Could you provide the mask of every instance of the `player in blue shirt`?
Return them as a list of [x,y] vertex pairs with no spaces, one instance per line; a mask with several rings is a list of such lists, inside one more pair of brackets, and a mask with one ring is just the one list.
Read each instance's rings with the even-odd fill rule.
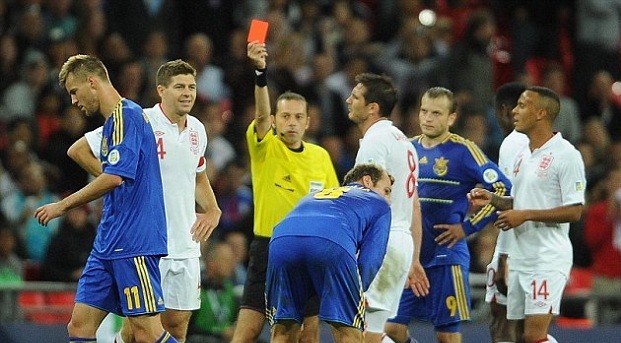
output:
[[299,333],[308,299],[317,294],[320,299],[319,318],[332,325],[335,342],[362,341],[365,308],[364,293],[380,268],[386,251],[391,218],[389,205],[392,179],[383,168],[372,164],[361,164],[352,169],[345,177],[345,186],[325,189],[302,198],[298,204],[275,228],[270,242],[266,282],[266,316],[272,327],[272,341],[292,341]]
[[161,325],[159,315],[164,309],[158,264],[160,257],[167,254],[165,218],[161,179],[153,131],[140,106],[129,100],[122,98],[110,82],[106,68],[100,60],[93,56],[76,55],[69,58],[62,67],[59,75],[60,83],[70,95],[73,104],[77,106],[87,115],[102,114],[105,119],[100,156],[102,163],[103,173],[85,187],[60,201],[40,207],[35,212],[35,216],[42,225],[72,209],[104,195],[104,207],[93,249],[78,283],[76,302],[68,328],[71,342],[95,342],[96,331],[107,313],[111,312],[129,317],[137,342],[177,342]]
[[430,281],[430,295],[417,298],[409,288],[403,292],[397,316],[386,325],[386,333],[397,343],[409,342],[407,325],[414,318],[433,322],[439,343],[461,342],[460,321],[469,320],[470,299],[468,278],[470,259],[468,248],[464,237],[478,231],[497,217],[494,206],[486,206],[473,215],[468,217],[469,203],[466,195],[473,185],[479,184],[499,195],[509,194],[510,183],[495,163],[491,162],[474,143],[450,132],[449,128],[456,120],[456,105],[451,91],[441,87],[435,87],[426,91],[422,97],[419,116],[422,135],[415,137],[412,142],[419,157],[419,192],[423,221],[423,237],[420,260]]

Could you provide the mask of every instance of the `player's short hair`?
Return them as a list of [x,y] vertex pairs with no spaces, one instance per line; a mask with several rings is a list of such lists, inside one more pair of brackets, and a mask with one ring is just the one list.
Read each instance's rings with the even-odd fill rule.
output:
[[363,85],[366,89],[364,96],[366,104],[373,103],[377,103],[379,108],[379,114],[383,117],[390,117],[391,114],[397,102],[397,90],[391,78],[385,75],[380,75],[372,73],[364,73],[356,75],[355,82]]
[[526,86],[519,82],[510,82],[505,84],[504,84],[497,89],[496,94],[494,100],[495,106],[498,110],[503,104],[511,108],[511,109],[515,107],[521,94],[526,90]]
[[527,88],[528,91],[534,92],[538,94],[540,98],[538,105],[546,110],[551,121],[554,121],[560,111],[560,99],[558,94],[552,90],[548,88],[540,86],[532,86]]
[[303,102],[305,105],[305,114],[309,115],[308,114],[308,103],[305,97],[301,94],[290,91],[286,91],[279,96],[276,101],[276,107],[275,105],[273,112],[270,114],[275,115],[277,112],[280,101],[285,100],[295,100]]
[[442,97],[446,97],[449,101],[449,114],[457,112],[457,104],[454,98],[454,95],[452,91],[446,88],[442,87],[431,87],[422,95],[421,99],[426,96],[431,99],[434,99]]
[[68,59],[61,68],[59,74],[59,83],[62,88],[65,88],[66,81],[69,74],[73,74],[77,79],[85,79],[90,75],[94,75],[105,81],[110,82],[108,72],[104,64],[99,58],[89,55],[80,54],[69,57]]
[[[370,176],[374,186],[382,177],[384,170],[383,168],[376,164],[368,163],[357,165],[349,171],[344,175],[343,186],[353,182],[357,182],[361,180],[365,176]],[[392,185],[394,182],[394,178],[389,175]]]
[[172,79],[172,77],[179,75],[193,75],[196,79],[196,69],[186,62],[180,59],[175,60],[166,62],[159,67],[157,73],[156,82],[156,86],[161,85],[165,87],[169,86]]

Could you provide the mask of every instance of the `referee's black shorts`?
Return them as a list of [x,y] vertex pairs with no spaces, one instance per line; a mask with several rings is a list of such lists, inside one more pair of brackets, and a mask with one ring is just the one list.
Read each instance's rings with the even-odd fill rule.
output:
[[[270,237],[265,237],[255,236],[250,244],[249,253],[249,259],[247,275],[240,307],[257,311],[265,314],[265,287],[268,256]],[[318,315],[319,311],[319,297],[314,296],[307,302],[305,316],[311,316]]]

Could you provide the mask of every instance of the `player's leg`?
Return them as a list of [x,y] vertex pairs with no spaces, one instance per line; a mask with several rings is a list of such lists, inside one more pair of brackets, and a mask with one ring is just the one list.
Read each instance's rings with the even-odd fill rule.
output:
[[249,249],[249,259],[247,279],[245,284],[241,302],[240,310],[238,314],[237,323],[232,341],[234,343],[244,343],[256,341],[262,331],[265,321],[265,282],[268,257],[269,238],[255,237],[252,242]]
[[76,303],[73,309],[71,319],[67,327],[70,342],[96,342],[96,333],[97,329],[105,317],[108,313],[97,308],[81,303]]
[[75,341],[84,342],[96,342],[96,331],[108,312],[120,313],[120,307],[118,304],[118,294],[114,284],[114,279],[105,261],[100,260],[91,255],[88,259],[81,277],[78,283],[76,295],[76,302],[73,309],[71,319],[67,326],[68,334],[71,342]]
[[[322,271],[321,264],[316,259],[321,257],[314,251],[322,246],[313,237],[303,237],[287,236],[274,239],[269,246],[269,256],[266,274],[265,291],[265,305],[267,309],[266,314],[272,328],[272,342],[296,342],[300,341],[301,327],[305,308],[309,299],[314,292],[314,283],[320,284],[322,280],[316,280],[309,274],[308,265],[313,265]],[[317,277],[322,278],[322,273]]]
[[459,265],[444,265],[426,269],[429,278],[434,281],[435,289],[430,295],[431,299],[430,318],[434,326],[437,338],[439,343],[459,343],[462,341],[460,322],[470,320],[470,311],[469,272],[467,267]]
[[[430,306],[429,302],[431,298],[430,296],[416,297],[410,288],[404,288],[402,293],[398,307],[397,315],[389,319],[385,325],[384,330],[387,336],[393,341],[397,343],[403,343],[416,341],[409,337],[408,325],[414,319],[425,320],[429,320],[429,312],[428,307]],[[429,278],[430,281],[433,285],[433,278]]]
[[396,343],[406,343],[409,338],[408,325],[399,323],[388,321],[385,326],[385,333]]
[[391,316],[391,312],[387,310],[379,309],[367,309],[366,318],[367,327],[364,336],[364,343],[381,343],[384,333],[386,329],[385,327],[388,320]]
[[297,343],[299,339],[300,330],[301,330],[300,324],[293,320],[283,320],[273,325],[271,331],[271,343]]
[[538,343],[547,342],[548,329],[552,319],[552,314],[541,314],[539,315],[527,315],[524,321],[524,328],[523,339],[525,343]]
[[[508,302],[508,311],[507,315],[508,319],[519,319],[524,318],[524,325],[522,338],[524,343],[547,342],[547,337],[549,326],[553,316],[558,314],[563,291],[567,280],[567,275],[558,271],[548,271],[530,272],[520,271],[514,272],[510,271]],[[516,293],[512,286],[519,287],[518,291],[522,296],[521,309],[518,303],[517,310],[511,305],[517,304],[510,298]],[[517,278],[517,284],[512,279],[513,277]],[[521,314],[518,310],[522,310]]]
[[360,329],[338,323],[332,322],[331,321],[330,326],[331,330],[335,343],[358,343],[362,341],[362,332]]
[[[305,316],[303,322],[301,329],[299,343],[318,343],[320,336],[320,320],[317,314],[310,316]],[[316,314],[319,311],[315,311]]]
[[178,342],[163,328],[159,313],[165,311],[159,266],[160,256],[137,256],[128,258],[108,261],[115,280],[117,295],[122,314],[127,316],[136,342]]
[[313,243],[317,248],[316,254],[318,258],[316,264],[322,268],[311,268],[310,276],[313,283],[315,292],[320,295],[319,318],[325,321],[330,325],[333,337],[335,342],[362,342],[365,314],[365,301],[363,289],[358,269],[358,261],[352,256],[354,252],[350,253],[337,244],[316,237]]
[[492,342],[499,343],[516,342],[517,337],[516,332],[516,322],[507,320],[506,317],[506,289],[504,295],[500,292],[496,284],[497,272],[497,268],[499,264],[499,256],[495,253],[489,265],[487,265],[486,272],[487,277],[486,286],[486,293],[485,300],[490,306],[491,320],[489,325]]
[[114,343],[134,343],[135,341],[133,333],[131,326],[127,317],[122,320],[121,329],[121,330],[116,334]]
[[159,266],[162,279],[162,288],[164,292],[164,301],[166,309],[161,315],[161,320],[164,328],[174,337],[180,342],[185,342],[192,311],[200,309],[200,259],[197,257],[193,258],[181,259],[162,259]]
[[367,313],[366,317],[367,327],[364,336],[365,342],[381,342],[385,329],[384,327],[389,318],[395,316],[400,305],[400,301],[411,265],[413,250],[413,244],[411,235],[409,233],[396,231],[390,233],[385,257],[383,263],[368,289],[365,293],[367,300]]
[[167,308],[161,315],[161,321],[164,328],[167,331],[180,342],[185,342],[190,319],[193,312],[186,310],[176,310]]

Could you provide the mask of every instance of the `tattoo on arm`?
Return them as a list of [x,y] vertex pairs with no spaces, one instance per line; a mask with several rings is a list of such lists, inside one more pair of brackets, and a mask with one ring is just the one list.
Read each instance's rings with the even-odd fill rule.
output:
[[508,210],[513,208],[513,198],[508,196],[502,197],[494,194],[493,193],[492,198],[490,203],[499,210]]

